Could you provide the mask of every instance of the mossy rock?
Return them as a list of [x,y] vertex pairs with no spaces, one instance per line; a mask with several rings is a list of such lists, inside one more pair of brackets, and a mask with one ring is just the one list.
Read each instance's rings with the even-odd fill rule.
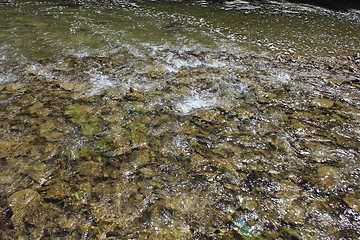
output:
[[85,120],[80,126],[81,130],[83,134],[89,136],[94,135],[100,132],[100,129],[99,124],[97,120],[93,118],[92,118]]
[[134,119],[128,126],[127,130],[124,137],[134,146],[146,143],[146,137],[147,139],[146,133],[147,135],[148,130],[147,126],[142,122],[140,120]]
[[81,131],[84,135],[89,136],[98,134],[100,131],[100,125],[99,120],[96,114],[92,108],[91,106],[85,105],[81,105],[76,103],[76,104],[69,105],[65,107],[64,114],[67,117],[74,123],[78,125],[79,125]]
[[102,161],[102,156],[107,156],[111,153],[110,152],[114,150],[114,146],[112,142],[109,142],[106,138],[100,137],[95,137],[95,141],[94,139],[93,142],[89,143],[78,148],[75,152],[75,157],[78,158],[82,158],[87,160]]
[[65,198],[70,196],[70,192],[71,188],[70,187],[67,183],[63,182],[58,182],[48,188],[50,189],[46,191],[45,199],[53,201],[59,201]]
[[107,153],[112,150],[114,149],[114,147],[111,141],[105,136],[95,136],[95,140],[94,147],[97,152],[103,153]]
[[82,104],[83,105],[76,103],[74,104],[65,106],[64,112],[65,116],[72,118],[80,118],[80,117],[93,112],[91,106],[86,105]]

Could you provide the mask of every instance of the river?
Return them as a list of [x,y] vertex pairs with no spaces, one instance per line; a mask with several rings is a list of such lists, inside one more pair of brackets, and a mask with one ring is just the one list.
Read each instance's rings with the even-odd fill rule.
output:
[[311,5],[267,1],[250,3],[243,1],[212,3],[204,1],[136,1],[132,2],[29,0],[5,0],[0,2],[0,203],[0,239],[358,239],[360,235],[359,173],[360,107],[360,15],[358,10],[339,12]]

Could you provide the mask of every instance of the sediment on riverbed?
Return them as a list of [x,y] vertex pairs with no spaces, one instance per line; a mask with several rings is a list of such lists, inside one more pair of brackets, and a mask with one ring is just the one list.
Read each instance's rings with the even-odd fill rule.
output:
[[359,22],[352,10],[340,12],[313,5],[286,3],[266,3],[237,1],[215,4],[203,1],[155,2],[146,1],[106,3],[98,1],[84,1],[80,4],[52,1],[12,0],[0,3],[0,203],[0,239],[273,239],[358,239],[360,235],[359,182],[359,148],[360,84]]

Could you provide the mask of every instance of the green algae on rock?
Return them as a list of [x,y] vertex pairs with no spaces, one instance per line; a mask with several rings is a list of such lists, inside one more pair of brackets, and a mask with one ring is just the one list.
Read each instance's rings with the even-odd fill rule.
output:
[[[71,72],[47,78],[45,70],[53,71],[53,67],[46,61],[38,74],[15,71],[21,81],[21,87],[2,87],[1,114],[2,122],[0,148],[2,200],[1,210],[8,213],[1,217],[1,236],[8,239],[29,236],[34,238],[51,237],[77,239],[85,235],[90,239],[102,238],[125,239],[135,238],[152,239],[187,239],[208,238],[221,239],[318,238],[322,236],[357,237],[358,195],[358,144],[357,123],[358,119],[357,94],[359,89],[350,84],[331,84],[320,79],[324,71],[330,76],[336,74],[325,66],[330,60],[335,69],[339,63],[330,59],[309,66],[310,59],[288,61],[252,56],[229,56],[203,52],[215,61],[221,57],[231,60],[227,70],[203,66],[183,67],[183,76],[170,71],[158,75],[150,81],[143,79],[143,58],[124,53],[132,68],[133,76],[126,72],[116,58],[71,58],[76,64]],[[76,88],[64,88],[61,83],[77,84],[79,76],[91,66],[101,69],[109,65],[124,79],[138,81],[129,83],[124,80],[92,92],[93,85],[86,88],[91,94]],[[247,76],[246,85],[238,81],[241,76]],[[49,62],[64,62],[67,56]],[[94,70],[93,74],[102,80],[103,76]],[[160,62],[165,61],[161,56],[152,57]],[[237,61],[240,70],[231,67]],[[343,221],[340,215],[349,223],[344,228]],[[346,76],[353,77],[356,73],[347,72]],[[224,94],[229,89],[236,94]],[[137,92],[138,97],[128,95]],[[235,215],[238,221],[232,221]]]

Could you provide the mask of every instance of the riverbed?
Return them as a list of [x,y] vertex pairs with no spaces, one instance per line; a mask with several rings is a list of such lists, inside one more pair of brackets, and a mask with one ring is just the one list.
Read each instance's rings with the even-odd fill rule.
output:
[[360,104],[360,22],[357,11],[339,12],[305,4],[228,2],[215,4],[203,1],[168,2],[115,2],[87,1],[83,2],[8,0],[0,3],[0,137],[0,239],[358,239],[360,234],[359,172]]

